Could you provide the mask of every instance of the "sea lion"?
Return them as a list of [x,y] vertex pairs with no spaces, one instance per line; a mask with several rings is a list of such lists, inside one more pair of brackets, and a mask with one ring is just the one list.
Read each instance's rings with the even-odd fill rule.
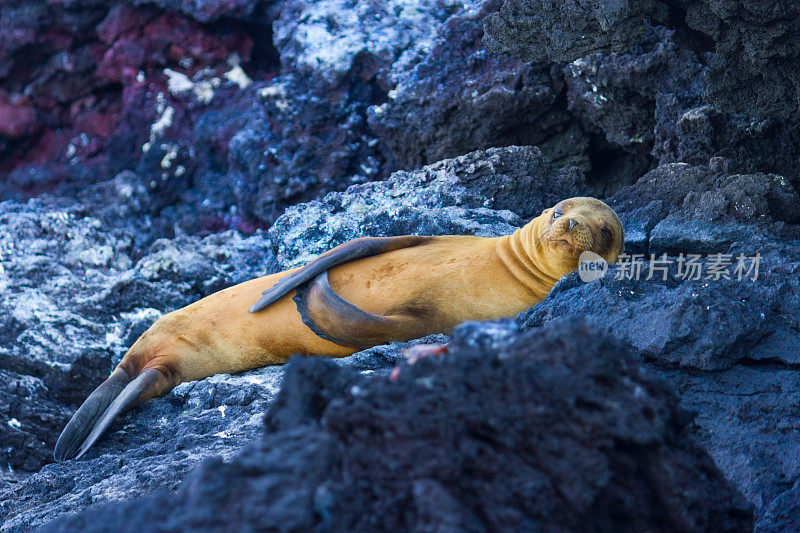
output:
[[57,460],[83,455],[122,410],[168,391],[180,383],[223,373],[235,373],[267,365],[284,363],[293,354],[322,354],[333,357],[347,356],[363,348],[398,340],[407,340],[435,333],[448,333],[466,319],[484,321],[514,316],[544,299],[560,277],[576,269],[580,252],[592,251],[612,263],[623,250],[624,236],[622,224],[612,209],[598,199],[578,196],[558,203],[510,235],[494,238],[467,236],[410,236],[356,239],[330,250],[305,266],[251,280],[223,290],[161,317],[134,343],[109,378],[98,387],[79,408],[60,435],[53,454]]

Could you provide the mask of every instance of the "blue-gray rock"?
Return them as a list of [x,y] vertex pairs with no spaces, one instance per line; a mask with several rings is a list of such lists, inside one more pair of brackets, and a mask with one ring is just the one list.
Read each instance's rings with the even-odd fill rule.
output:
[[586,194],[587,190],[582,173],[577,168],[555,169],[536,147],[508,147],[475,152],[433,164],[413,172],[397,171],[386,181],[353,186],[343,193],[332,193],[318,201],[313,201],[290,208],[268,231],[276,247],[276,256],[282,268],[289,268],[306,262],[321,253],[350,239],[366,236],[461,234],[492,236],[507,234],[562,199]]
[[564,107],[563,84],[559,71],[548,62],[532,64],[487,52],[481,41],[483,35],[482,22],[487,13],[497,8],[498,2],[491,1],[452,16],[443,25],[430,50],[406,70],[394,68],[392,80],[395,84],[386,101],[369,109],[368,120],[375,133],[392,149],[392,153],[401,165],[412,168],[476,150],[499,146],[536,144],[553,161],[562,166],[570,164],[588,170],[587,139]]
[[566,531],[596,530],[699,531],[749,531],[752,527],[751,508],[720,474],[707,455],[689,435],[689,416],[679,408],[673,391],[640,364],[621,344],[580,324],[561,324],[520,336],[498,349],[455,340],[447,354],[401,365],[391,377],[365,377],[324,360],[295,358],[288,365],[283,387],[268,413],[263,437],[230,461],[208,460],[195,470],[176,494],[165,493],[124,502],[106,504],[47,526],[43,531],[133,531],[154,526],[165,529],[261,531],[267,530],[384,531],[408,530],[529,531],[551,528]]
[[614,0],[571,1],[535,0],[505,0],[501,8],[486,20],[487,45],[491,48],[530,61],[548,58],[556,61],[569,62],[595,52],[629,50],[638,43],[648,23],[659,24],[678,30],[681,43],[690,49],[715,52],[715,58],[708,73],[705,95],[713,104],[724,111],[745,112],[762,119],[794,116],[800,104],[798,81],[785,74],[795,66],[800,54],[800,44],[795,33],[786,29],[796,26],[800,18],[800,7],[793,1],[758,0],[750,2],[744,10],[737,0],[710,0],[670,2],[660,0],[629,2]]
[[[269,246],[262,235],[245,238],[231,231],[202,238],[184,236],[171,240],[140,239],[147,231],[137,221],[137,194],[131,183],[119,179],[101,190],[119,192],[119,204],[94,212],[89,205],[67,203],[50,199],[32,200],[28,204],[0,203],[0,293],[0,366],[10,385],[3,390],[1,435],[3,443],[2,458],[4,472],[22,474],[35,471],[51,459],[51,451],[60,427],[68,420],[70,413],[109,372],[128,346],[159,316],[227,286],[275,269]],[[120,217],[115,224],[112,213]]]
[[[626,251],[669,262],[646,262],[637,280],[630,266],[614,265],[602,279],[584,284],[576,272],[563,277],[545,300],[517,318],[523,328],[540,328],[557,321],[585,320],[631,347],[679,389],[683,405],[696,413],[697,435],[717,464],[755,506],[760,528],[778,528],[784,519],[775,509],[791,508],[792,494],[786,493],[800,477],[796,462],[800,430],[794,407],[800,400],[798,366],[800,299],[800,228],[797,224],[800,202],[789,182],[777,175],[728,175],[715,163],[710,166],[666,165],[655,170],[609,199],[625,222],[630,240]],[[697,263],[703,268],[699,279],[687,279],[686,262],[681,273],[679,261],[689,253],[704,255]],[[754,265],[751,259],[759,255],[758,271],[736,273],[737,257],[742,254],[746,269]],[[724,253],[731,264],[717,277],[710,270],[719,257]],[[650,266],[667,266],[666,277],[661,269],[650,270]]]

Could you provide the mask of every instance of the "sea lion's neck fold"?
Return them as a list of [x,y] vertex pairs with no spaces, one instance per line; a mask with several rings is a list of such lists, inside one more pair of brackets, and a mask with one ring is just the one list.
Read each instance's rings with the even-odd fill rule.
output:
[[521,284],[543,299],[558,279],[551,275],[545,261],[543,244],[538,237],[540,232],[538,227],[539,221],[535,220],[511,234],[497,239],[495,249],[497,254],[511,275]]

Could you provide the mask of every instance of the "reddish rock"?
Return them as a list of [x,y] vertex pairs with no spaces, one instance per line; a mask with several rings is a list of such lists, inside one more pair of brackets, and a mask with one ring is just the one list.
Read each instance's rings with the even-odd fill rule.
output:
[[31,135],[37,132],[41,127],[37,119],[37,113],[34,107],[29,104],[14,104],[4,99],[0,99],[0,136],[15,139],[23,138]]

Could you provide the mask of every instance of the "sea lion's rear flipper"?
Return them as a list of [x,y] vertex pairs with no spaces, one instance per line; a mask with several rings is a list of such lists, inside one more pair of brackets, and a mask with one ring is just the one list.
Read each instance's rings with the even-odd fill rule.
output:
[[369,238],[361,238],[349,241],[322,254],[305,266],[283,278],[274,285],[263,292],[263,296],[250,308],[250,312],[254,313],[263,309],[278,300],[292,290],[309,281],[332,267],[351,261],[421,244],[430,241],[432,237],[411,235],[405,236]]
[[68,459],[77,453],[76,459],[84,455],[116,417],[127,408],[137,403],[150,388],[156,385],[162,375],[160,371],[154,368],[147,368],[132,381],[124,370],[119,368],[84,401],[62,432],[55,446],[54,457],[57,461]]
[[339,296],[330,286],[327,271],[323,271],[312,281],[297,288],[294,300],[304,323],[317,335],[338,345],[356,348],[365,348],[396,340],[405,340],[424,335],[420,318],[409,314],[377,315],[362,310]]

